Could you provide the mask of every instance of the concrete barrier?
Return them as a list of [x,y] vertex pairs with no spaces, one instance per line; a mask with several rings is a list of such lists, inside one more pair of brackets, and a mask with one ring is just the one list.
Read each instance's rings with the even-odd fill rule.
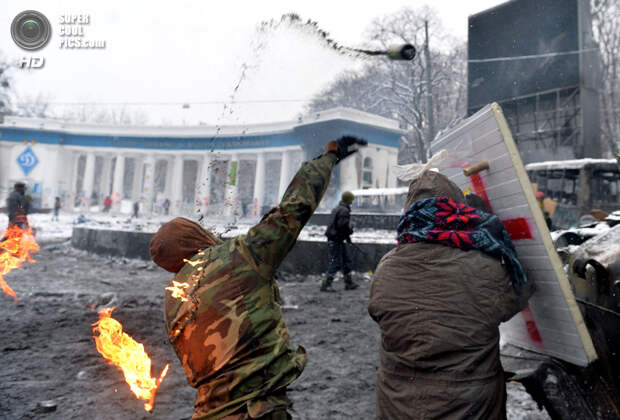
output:
[[[383,229],[395,231],[401,215],[397,214],[371,213],[361,213],[351,212],[351,224],[353,228],[364,229],[362,228],[375,229]],[[332,218],[331,213],[314,213],[311,217],[309,221],[310,224],[326,226],[330,224]]]
[[[97,254],[103,255],[150,260],[149,249],[150,240],[154,234],[146,232],[96,229],[84,227],[74,227],[71,242],[73,247]],[[293,248],[280,267],[280,271],[301,274],[320,274],[326,272],[328,267],[327,242],[321,241],[298,240]],[[381,257],[396,245],[392,244],[372,243],[360,243],[355,245],[360,249],[348,246],[353,262],[354,271],[365,271],[374,270]]]
[[104,229],[95,229],[84,227],[74,227],[72,231],[72,236],[71,243],[74,248],[85,250],[96,254],[150,260],[149,246],[153,233],[134,231],[108,230]]

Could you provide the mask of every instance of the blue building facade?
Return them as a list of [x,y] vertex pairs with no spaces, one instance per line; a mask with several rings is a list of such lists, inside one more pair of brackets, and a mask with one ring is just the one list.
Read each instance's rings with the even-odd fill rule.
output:
[[0,128],[0,197],[5,198],[15,181],[26,181],[37,205],[44,208],[52,206],[56,196],[60,197],[65,208],[87,211],[96,206],[101,208],[106,197],[110,197],[113,203],[112,211],[129,212],[133,202],[139,202],[143,212],[188,213],[196,209],[209,213],[257,217],[279,200],[301,162],[320,154],[327,142],[343,135],[354,135],[368,139],[369,146],[339,166],[331,187],[334,193],[346,189],[395,187],[396,183],[391,167],[396,164],[399,138],[404,134],[396,121],[346,108],[335,108],[290,122],[240,126],[150,127],[133,127],[62,123],[57,121],[6,117]]

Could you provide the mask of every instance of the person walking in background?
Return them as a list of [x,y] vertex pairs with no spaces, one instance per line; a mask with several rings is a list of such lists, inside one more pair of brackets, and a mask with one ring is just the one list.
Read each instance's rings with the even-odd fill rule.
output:
[[354,290],[359,286],[353,282],[351,274],[352,266],[352,262],[347,249],[347,243],[351,243],[350,235],[354,232],[350,225],[350,218],[351,206],[355,197],[349,190],[342,193],[340,204],[332,210],[332,220],[325,233],[328,239],[328,245],[329,267],[326,275],[321,284],[320,290],[323,292],[334,292],[332,285],[333,280],[336,273],[341,270],[344,276],[345,284],[345,290]]
[[106,196],[103,202],[103,211],[104,213],[108,213],[110,211],[112,204],[112,200],[110,196]]
[[537,202],[543,214],[543,216],[547,225],[548,229],[551,231],[553,230],[553,226],[551,217],[548,211],[546,210],[544,205],[545,193],[541,191],[537,191],[535,195],[536,195]]
[[56,196],[55,198],[53,210],[53,214],[52,221],[58,221],[59,219],[59,213],[61,206],[61,202],[60,197]]
[[163,202],[162,206],[164,211],[164,215],[169,215],[170,201],[167,197]]
[[322,155],[302,165],[284,193],[282,201],[245,234],[223,241],[191,220],[178,217],[164,224],[154,236],[150,245],[150,255],[157,265],[177,275],[166,290],[164,301],[164,318],[169,339],[182,365],[189,384],[197,389],[193,419],[276,420],[290,419],[291,402],[287,396],[287,387],[300,376],[307,362],[307,355],[304,348],[293,349],[289,341],[290,334],[282,315],[279,289],[275,279],[276,271],[295,243],[299,234],[316,209],[329,183],[334,166],[355,151],[351,146],[367,144],[362,140],[351,137],[343,137],[336,141],[329,142]]
[[533,289],[532,282],[528,281],[509,235],[498,217],[465,204],[465,198],[457,185],[440,173],[425,171],[411,183],[404,211],[397,228],[398,246],[383,256],[372,278],[368,312],[381,329],[380,362],[376,383],[377,419],[506,419],[506,394],[505,379],[499,356],[499,324],[508,320],[525,307]]
[[133,204],[133,216],[134,218],[138,218],[139,211],[140,205],[139,201],[135,201]]

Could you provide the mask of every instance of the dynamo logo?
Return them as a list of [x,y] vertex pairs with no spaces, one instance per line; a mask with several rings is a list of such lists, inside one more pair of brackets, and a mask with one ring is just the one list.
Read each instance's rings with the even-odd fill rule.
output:
[[39,160],[30,147],[27,147],[17,158],[17,162],[20,167],[26,176],[29,174],[39,162]]

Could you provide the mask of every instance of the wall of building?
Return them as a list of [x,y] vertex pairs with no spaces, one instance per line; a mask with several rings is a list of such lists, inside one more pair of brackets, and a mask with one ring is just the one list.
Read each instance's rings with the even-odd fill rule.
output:
[[522,0],[506,2],[469,17],[468,50],[468,116],[473,114],[489,103],[498,102],[502,107],[523,161],[527,163],[550,160],[601,157],[600,111],[599,107],[600,61],[598,46],[594,40],[589,0]]
[[316,156],[315,149],[322,149],[328,141],[346,134],[367,138],[371,143],[354,157],[345,160],[335,172],[335,195],[339,196],[341,188],[350,189],[362,188],[361,166],[365,158],[372,160],[371,170],[372,188],[395,186],[396,180],[389,170],[396,162],[398,140],[402,133],[394,122],[354,111],[339,109],[336,118],[322,116],[323,120],[232,128],[211,133],[215,128],[187,127],[168,128],[148,127],[135,128],[82,125],[64,125],[54,121],[8,118],[0,128],[0,146],[2,165],[0,172],[0,198],[4,199],[16,180],[27,181],[36,206],[52,208],[55,196],[60,196],[65,209],[89,212],[95,205],[100,211],[105,197],[110,196],[114,202],[111,211],[130,213],[134,202],[140,202],[140,214],[164,213],[164,202],[169,202],[169,214],[212,214],[230,217],[258,217],[279,201],[302,161]]

